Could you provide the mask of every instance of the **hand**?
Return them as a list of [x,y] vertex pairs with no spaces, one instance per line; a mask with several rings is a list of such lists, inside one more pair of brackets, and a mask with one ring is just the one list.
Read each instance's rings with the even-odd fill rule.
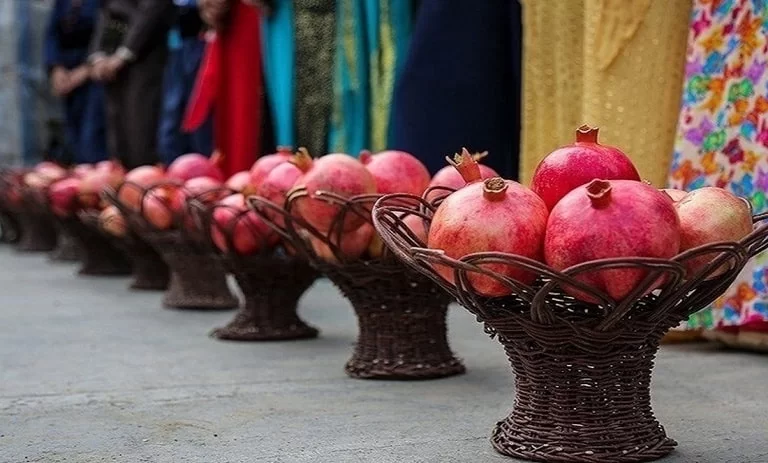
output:
[[67,93],[71,92],[84,84],[89,80],[89,73],[90,71],[88,65],[82,65],[70,71],[70,76],[68,88]]
[[226,18],[230,8],[230,0],[200,0],[199,7],[201,19],[209,25],[217,29],[221,29],[224,26]]
[[70,72],[66,68],[59,66],[55,66],[51,74],[51,90],[54,95],[58,97],[66,95],[69,91]]
[[118,74],[124,67],[126,63],[124,59],[113,55],[105,58],[101,64],[99,71],[99,76],[102,81],[112,81],[116,78]]

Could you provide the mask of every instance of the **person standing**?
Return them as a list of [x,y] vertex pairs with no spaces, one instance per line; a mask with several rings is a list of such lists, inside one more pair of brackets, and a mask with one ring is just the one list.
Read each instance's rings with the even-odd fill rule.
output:
[[193,152],[210,155],[213,149],[212,124],[210,116],[198,129],[191,132],[181,131],[181,126],[184,112],[192,92],[205,47],[205,26],[200,16],[197,0],[172,0],[176,6],[176,17],[168,36],[168,45],[169,53],[163,81],[163,98],[162,111],[158,133],[158,149],[161,161],[168,164],[182,154]]
[[163,76],[167,54],[167,35],[174,16],[174,0],[102,0],[102,9],[92,44],[92,52],[89,58],[92,68],[92,76],[97,80],[106,82],[106,104],[109,152],[130,169],[141,165],[152,164],[158,162],[157,135],[162,99]]
[[62,157],[77,163],[93,163],[107,159],[104,117],[104,91],[103,86],[90,80],[87,60],[89,43],[94,32],[98,12],[99,0],[56,0],[47,27],[44,46],[45,64],[50,77],[52,94],[63,99],[65,122],[65,153]]

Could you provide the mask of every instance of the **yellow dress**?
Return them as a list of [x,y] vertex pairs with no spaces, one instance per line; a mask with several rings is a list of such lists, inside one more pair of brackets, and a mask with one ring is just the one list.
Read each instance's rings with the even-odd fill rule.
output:
[[568,0],[553,2],[549,0],[523,0],[524,19],[523,146],[521,161],[521,179],[528,183],[539,160],[555,148],[574,141],[575,129],[582,123],[600,127],[600,142],[620,147],[630,156],[643,177],[659,187],[665,186],[679,113],[691,0]]

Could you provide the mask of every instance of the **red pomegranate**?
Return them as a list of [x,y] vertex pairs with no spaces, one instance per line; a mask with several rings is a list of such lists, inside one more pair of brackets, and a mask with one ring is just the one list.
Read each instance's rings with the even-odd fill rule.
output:
[[140,166],[128,172],[124,179],[124,183],[119,190],[118,199],[129,208],[138,211],[142,200],[141,200],[144,190],[164,180],[165,176],[162,168],[158,166]]
[[142,201],[142,214],[147,221],[158,230],[166,230],[171,228],[174,224],[174,218],[177,217],[184,205],[185,195],[183,189],[173,185],[165,185],[151,188],[145,194]]
[[228,241],[225,237],[230,236],[236,253],[242,255],[249,255],[264,250],[266,246],[274,246],[278,240],[277,235],[254,211],[249,211],[243,194],[235,194],[226,197],[217,203],[213,212],[213,224],[211,230],[211,235],[215,245],[223,252],[229,251]]
[[688,194],[689,193],[685,191],[676,189],[669,188],[660,190],[665,193],[675,204],[684,198]]
[[255,189],[251,182],[251,177],[249,171],[242,171],[234,174],[226,181],[225,186],[229,189],[238,193],[242,193],[246,196],[253,194]]
[[[640,257],[670,259],[678,253],[680,246],[680,223],[673,204],[662,192],[645,183],[628,180],[595,180],[575,189],[562,198],[551,212],[547,226],[544,250],[546,263],[558,271],[583,263],[599,259]],[[617,301],[624,299],[647,275],[647,271],[634,268],[619,268],[583,273],[577,276],[578,280],[604,292]],[[592,297],[567,286],[565,290],[574,296],[587,302],[597,303]]]
[[[266,176],[261,184],[257,187],[256,194],[279,206],[283,206],[289,192],[300,178],[312,167],[313,161],[308,152],[302,148],[288,161],[278,165]],[[266,209],[265,212],[270,219],[281,226],[285,223],[281,214]]]
[[187,198],[199,200],[205,204],[212,204],[230,194],[221,182],[209,177],[197,177],[189,180],[184,183],[184,193]]
[[[437,172],[428,185],[428,188],[437,187],[443,187],[455,190],[460,188],[466,185],[467,181],[462,175],[460,166],[464,164],[468,166],[472,164],[468,159],[473,159],[479,170],[481,179],[486,179],[500,176],[493,169],[477,162],[488,154],[487,152],[471,155],[465,147],[460,154],[455,154],[453,160],[447,158],[450,164]],[[448,193],[445,189],[431,191],[427,194],[425,199],[430,202]],[[475,180],[475,173],[470,173],[470,178]],[[475,168],[471,168],[473,172]]]
[[[335,236],[331,236],[331,242],[338,247],[344,261],[352,261],[360,258],[365,254],[369,247],[372,239],[375,234],[373,227],[369,223],[364,223],[359,228],[343,233],[338,240]],[[309,241],[316,255],[321,259],[332,264],[337,264],[341,263],[334,253],[330,246],[324,241],[310,235]]]
[[48,191],[48,195],[53,213],[61,217],[66,217],[75,213],[79,205],[77,200],[80,189],[81,183],[80,179],[72,177],[55,182],[51,185]]
[[38,163],[34,168],[33,171],[45,178],[48,184],[61,179],[65,178],[67,175],[67,170],[57,164],[47,161]]
[[111,205],[102,210],[99,216],[99,221],[101,228],[111,235],[118,237],[124,237],[127,232],[127,228],[125,220],[121,212],[114,206]]
[[198,177],[208,177],[223,182],[225,177],[219,166],[222,160],[221,154],[217,151],[209,158],[197,153],[191,153],[183,155],[174,160],[168,167],[166,174],[168,178],[173,180],[186,181]]
[[250,170],[251,180],[251,184],[258,188],[267,176],[274,168],[290,159],[293,154],[291,147],[278,147],[276,153],[263,156],[254,163]]
[[[751,204],[745,199],[734,195],[728,191],[715,187],[705,187],[692,191],[675,204],[681,227],[681,237],[680,250],[684,251],[711,243],[728,241],[732,242],[739,241],[751,233],[753,229]],[[690,275],[695,274],[718,255],[708,254],[686,261],[686,267]],[[726,270],[725,266],[712,273],[709,278],[717,276]]]
[[[423,219],[419,216],[414,214],[398,213],[401,220],[405,225],[423,245],[427,243],[428,238],[427,227],[426,227]],[[377,233],[374,233],[368,249],[368,253],[371,258],[378,258],[382,256],[384,252],[385,246],[384,242]]]
[[[548,212],[542,200],[529,189],[515,182],[495,177],[481,182],[474,182],[456,191],[444,199],[434,214],[428,234],[428,248],[443,250],[447,256],[458,259],[468,254],[479,252],[502,252],[539,260],[541,257]],[[512,293],[511,289],[492,278],[478,274],[471,274],[469,280],[477,292],[486,296],[503,296]],[[504,264],[488,264],[485,268],[527,284],[532,283],[538,276]],[[453,269],[437,264],[436,271],[449,282],[453,282]]]
[[124,176],[126,172],[124,167],[118,160],[110,159],[111,160],[99,161],[96,165],[92,167],[96,170],[106,171],[111,172],[116,175]]
[[575,143],[558,149],[546,156],[538,165],[533,176],[531,187],[545,202],[550,210],[570,191],[595,179],[618,180],[631,180],[640,181],[639,173],[626,154],[616,148],[598,143],[598,129],[584,125],[577,130]]
[[[375,179],[361,162],[357,159],[345,154],[329,154],[313,161],[310,169],[296,182],[295,186],[306,188],[307,196],[297,199],[295,203],[295,212],[313,226],[322,232],[329,231],[342,207],[321,197],[318,192],[329,192],[346,199],[355,195],[376,193]],[[364,219],[350,212],[344,219],[342,226],[344,231],[352,231],[363,225]]]
[[83,178],[87,174],[94,170],[94,166],[91,164],[80,164],[72,167],[72,175],[78,178]]
[[80,191],[80,201],[84,208],[98,208],[101,202],[101,194],[107,188],[117,188],[122,182],[124,178],[122,168],[110,167],[102,167],[101,169],[97,168],[85,174],[82,180]]
[[360,160],[374,177],[376,185],[376,191],[381,194],[404,193],[421,196],[431,181],[428,169],[415,157],[407,152],[390,150],[375,154],[365,151],[359,155]]
[[23,181],[24,185],[30,188],[37,190],[41,190],[49,186],[53,180],[52,180],[47,177],[36,172],[27,172],[23,177]]

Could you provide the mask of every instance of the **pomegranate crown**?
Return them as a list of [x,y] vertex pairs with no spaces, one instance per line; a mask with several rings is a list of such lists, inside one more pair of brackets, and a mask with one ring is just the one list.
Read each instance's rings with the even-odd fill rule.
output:
[[598,143],[598,137],[599,127],[591,127],[586,124],[584,124],[578,128],[576,132],[576,143]]
[[611,193],[612,187],[610,181],[599,179],[594,179],[586,186],[587,194],[594,208],[603,208],[610,204],[611,200]]
[[446,157],[447,162],[457,170],[467,184],[476,182],[481,180],[482,178],[478,162],[469,152],[466,148],[463,148],[461,154],[455,153],[453,159]]
[[294,165],[298,168],[303,172],[307,172],[311,167],[313,163],[313,158],[305,147],[300,147],[297,151],[288,161],[290,163]]

